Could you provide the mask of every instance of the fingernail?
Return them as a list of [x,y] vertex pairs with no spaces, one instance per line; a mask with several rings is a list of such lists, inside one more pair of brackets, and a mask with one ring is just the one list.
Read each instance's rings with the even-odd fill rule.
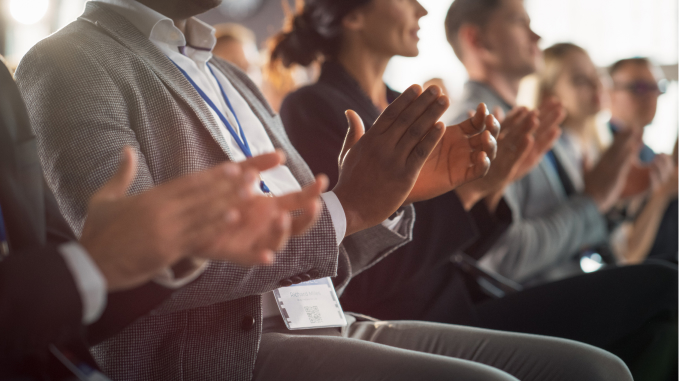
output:
[[440,105],[446,105],[447,99],[446,97],[439,97],[437,101]]
[[430,93],[434,95],[438,95],[440,93],[440,89],[436,86],[431,86],[428,90]]

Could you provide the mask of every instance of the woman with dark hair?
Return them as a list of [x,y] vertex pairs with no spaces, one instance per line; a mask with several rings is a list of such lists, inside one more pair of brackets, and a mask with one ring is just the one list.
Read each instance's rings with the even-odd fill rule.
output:
[[[454,254],[469,254],[466,263],[482,257],[511,222],[511,213],[501,197],[506,186],[528,172],[551,147],[564,116],[559,104],[540,113],[540,118],[524,109],[513,110],[503,122],[496,157],[486,177],[431,200],[414,204],[417,214],[412,241],[352,280],[340,299],[346,309],[385,319],[423,320],[562,337],[585,342],[626,356],[625,360],[631,363],[651,346],[639,345],[636,350],[626,351],[617,346],[623,339],[636,343],[630,335],[658,315],[676,313],[676,287],[662,287],[677,283],[676,269],[657,266],[605,271],[595,275],[574,278],[514,293],[498,299],[488,299],[480,289],[475,279],[450,260]],[[337,160],[347,128],[344,114],[347,109],[355,110],[366,126],[370,126],[382,111],[398,95],[381,80],[389,60],[394,56],[417,56],[418,20],[428,12],[415,0],[357,0],[349,1],[309,0],[288,22],[286,28],[272,40],[270,65],[307,65],[316,61],[324,62],[318,83],[297,90],[285,99],[280,112],[289,137],[314,173],[326,173],[333,184],[337,179]],[[654,285],[640,285],[649,275],[659,281]],[[629,314],[643,298],[643,313]],[[620,295],[642,295],[627,302],[621,302]],[[631,280],[620,285],[620,279]]]

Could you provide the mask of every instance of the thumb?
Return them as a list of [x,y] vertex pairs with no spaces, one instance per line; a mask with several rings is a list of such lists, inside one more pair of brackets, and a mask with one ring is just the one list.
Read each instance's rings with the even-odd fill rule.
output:
[[347,110],[345,113],[349,126],[348,130],[343,146],[341,154],[339,160],[341,166],[346,156],[349,151],[361,138],[365,134],[365,130],[364,125],[361,119],[355,111],[351,110]]
[[102,199],[109,200],[113,200],[121,198],[125,196],[136,174],[137,168],[137,156],[130,146],[125,146],[123,149],[120,162],[117,171],[107,183],[97,192],[97,196]]

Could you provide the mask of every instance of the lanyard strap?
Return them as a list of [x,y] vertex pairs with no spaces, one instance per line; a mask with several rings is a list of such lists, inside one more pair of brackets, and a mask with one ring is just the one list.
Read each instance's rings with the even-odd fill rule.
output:
[[5,224],[2,212],[2,208],[0,206],[0,261],[1,259],[9,254],[9,249],[7,233]]
[[[229,121],[214,103],[207,95],[188,74],[185,70],[181,68],[178,64],[171,60],[173,63],[192,85],[201,97],[218,116],[247,158],[251,158],[253,156],[248,142],[240,122],[231,103],[222,86],[211,67],[207,63],[206,65],[217,83],[224,100],[235,119],[239,129],[240,136],[235,130]],[[270,191],[262,179],[260,182],[260,189],[265,193],[270,193]]]

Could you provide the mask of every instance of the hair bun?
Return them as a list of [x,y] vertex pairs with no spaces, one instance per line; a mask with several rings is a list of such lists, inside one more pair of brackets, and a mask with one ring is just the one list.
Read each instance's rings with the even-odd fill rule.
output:
[[309,15],[305,13],[301,13],[294,16],[291,21],[289,30],[280,33],[274,39],[274,47],[271,54],[272,61],[280,60],[285,67],[289,67],[294,64],[298,64],[304,66],[308,66],[317,59],[322,50],[323,42],[323,38],[315,29]]

